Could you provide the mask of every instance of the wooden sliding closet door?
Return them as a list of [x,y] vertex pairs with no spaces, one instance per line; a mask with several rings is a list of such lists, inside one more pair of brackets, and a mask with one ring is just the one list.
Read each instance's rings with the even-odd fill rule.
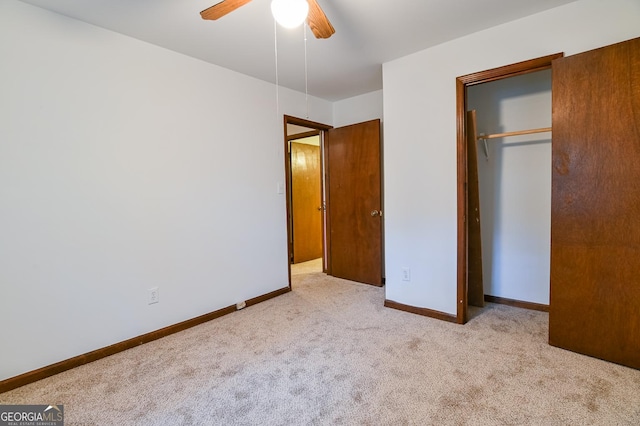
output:
[[638,187],[640,180],[640,38],[553,61],[553,143],[551,280],[549,341],[552,345],[640,369],[640,191]]
[[467,280],[468,304],[473,306],[484,307],[484,294],[482,260],[482,242],[481,233],[480,210],[479,178],[478,173],[477,135],[476,110],[467,111],[467,202],[466,222],[467,226],[468,262]]

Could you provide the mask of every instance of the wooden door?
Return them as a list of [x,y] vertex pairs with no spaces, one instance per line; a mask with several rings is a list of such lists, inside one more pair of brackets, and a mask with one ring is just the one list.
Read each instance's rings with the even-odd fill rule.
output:
[[322,212],[321,207],[322,203],[321,190],[321,170],[320,147],[303,143],[291,142],[290,148],[291,174],[292,217],[293,263],[298,263],[315,259],[321,258],[323,253],[322,232]]
[[380,119],[329,130],[326,153],[328,173],[328,224],[330,236],[329,243],[329,273],[334,276],[350,280],[379,286],[383,285],[382,256],[382,200]]
[[637,186],[640,179],[640,38],[629,41],[554,61],[553,66],[553,135],[551,279],[549,341],[552,345],[640,369],[640,191]]
[[481,238],[480,205],[478,167],[477,142],[476,119],[476,110],[467,111],[467,118],[466,122],[467,128],[467,210],[466,214],[467,222],[468,265],[467,278],[468,303],[473,306],[484,307],[484,298]]

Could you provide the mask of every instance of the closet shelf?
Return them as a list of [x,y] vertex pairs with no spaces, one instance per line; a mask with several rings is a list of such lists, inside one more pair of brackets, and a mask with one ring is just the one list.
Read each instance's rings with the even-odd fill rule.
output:
[[553,128],[549,127],[545,127],[547,128],[542,128],[526,130],[510,132],[495,134],[491,134],[486,135],[481,133],[478,137],[477,135],[477,140],[482,140],[498,138],[512,136],[530,134],[536,133],[551,132]]

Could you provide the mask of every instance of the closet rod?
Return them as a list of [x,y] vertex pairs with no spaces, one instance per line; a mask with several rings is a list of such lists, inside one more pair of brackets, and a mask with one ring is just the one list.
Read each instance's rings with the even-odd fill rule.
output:
[[490,135],[480,134],[477,138],[478,140],[485,139],[489,139],[505,137],[510,136],[530,134],[537,133],[549,132],[553,129],[550,127],[545,128],[541,128],[528,130],[509,132],[496,134],[488,134]]

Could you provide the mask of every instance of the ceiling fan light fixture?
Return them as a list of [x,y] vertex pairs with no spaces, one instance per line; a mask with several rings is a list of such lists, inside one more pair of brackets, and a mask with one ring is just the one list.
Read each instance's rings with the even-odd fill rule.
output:
[[308,16],[309,6],[306,0],[272,0],[271,5],[271,10],[276,22],[286,28],[294,28],[302,24]]

